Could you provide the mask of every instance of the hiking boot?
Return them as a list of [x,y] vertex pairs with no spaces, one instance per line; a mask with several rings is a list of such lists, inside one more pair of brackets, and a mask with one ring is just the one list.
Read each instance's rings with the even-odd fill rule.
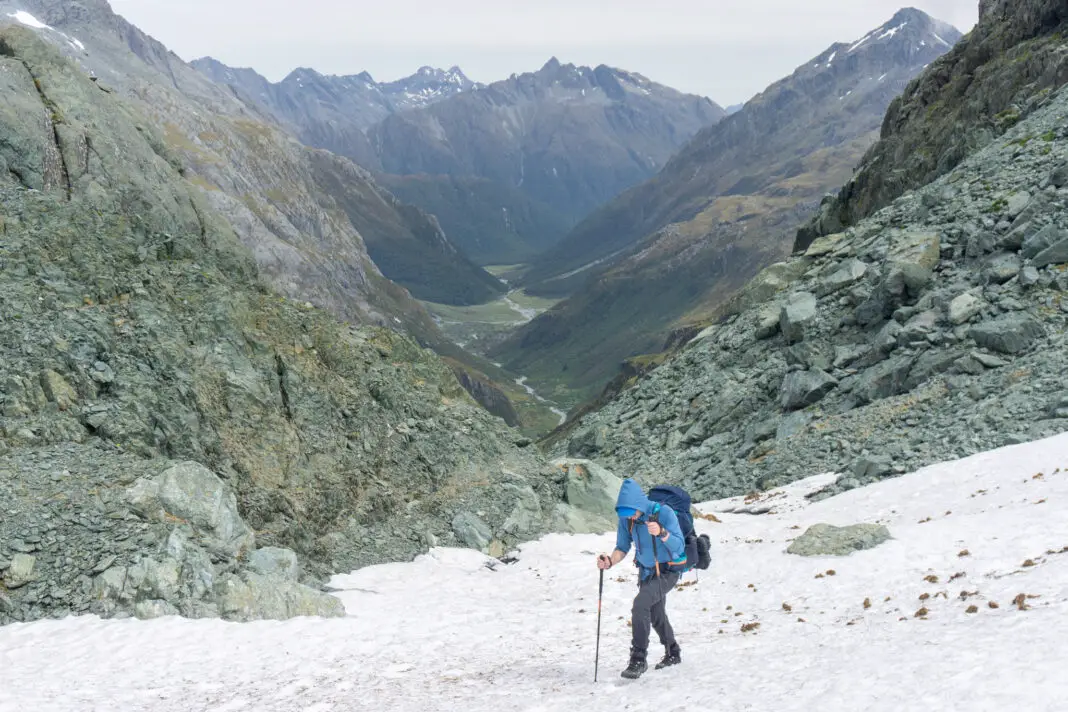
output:
[[667,649],[665,655],[660,662],[656,664],[655,669],[658,670],[671,666],[681,664],[681,651],[678,645],[674,644],[671,648]]
[[629,664],[627,668],[621,673],[621,677],[629,679],[637,679],[648,669],[645,653],[632,650]]

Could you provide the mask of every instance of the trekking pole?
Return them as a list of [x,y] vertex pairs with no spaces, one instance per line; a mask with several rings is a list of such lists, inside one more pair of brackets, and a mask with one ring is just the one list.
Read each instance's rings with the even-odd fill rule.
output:
[[594,682],[596,682],[598,673],[599,663],[599,646],[600,638],[601,614],[603,591],[604,569],[600,569],[599,583],[598,606],[597,629],[595,660],[595,671]]

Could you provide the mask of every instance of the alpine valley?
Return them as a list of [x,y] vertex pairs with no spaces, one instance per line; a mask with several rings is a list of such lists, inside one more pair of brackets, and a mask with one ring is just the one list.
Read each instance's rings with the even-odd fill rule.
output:
[[593,554],[612,549],[622,480],[681,486],[694,498],[697,529],[712,539],[712,567],[671,592],[684,652],[681,666],[648,672],[686,708],[738,709],[1059,709],[1066,692],[1051,653],[1066,630],[1065,451],[1068,423],[1068,6],[1061,0],[982,0],[968,34],[911,7],[860,36],[829,46],[743,104],[727,108],[625,69],[548,61],[538,70],[480,84],[454,65],[391,81],[298,68],[278,82],[207,56],[188,63],[99,0],[0,0],[0,690],[0,711],[99,709],[490,709],[620,709],[620,681],[588,683],[603,603],[605,650],[621,651],[630,637],[631,573],[605,576],[596,602]]

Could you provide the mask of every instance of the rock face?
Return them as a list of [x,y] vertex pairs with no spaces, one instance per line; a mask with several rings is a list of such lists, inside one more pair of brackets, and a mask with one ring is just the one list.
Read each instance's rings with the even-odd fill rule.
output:
[[[725,305],[765,268],[783,261],[789,254],[789,238],[825,194],[847,181],[864,151],[875,141],[887,106],[919,72],[961,36],[957,31],[916,10],[904,10],[859,41],[836,43],[748,102],[740,111],[693,137],[654,178],[624,193],[585,219],[560,244],[536,259],[523,281],[529,292],[568,298],[527,325],[495,352],[497,360],[530,377],[532,382],[563,383],[589,398],[612,378],[619,362],[636,354],[661,352],[673,326],[715,323]],[[849,262],[810,289],[818,295],[844,288],[858,278],[859,264]],[[762,288],[780,290],[770,272]],[[775,274],[780,281],[791,275]]]
[[871,549],[891,539],[891,534],[885,526],[873,524],[859,524],[843,527],[837,527],[826,524],[817,524],[812,526],[790,544],[786,553],[802,556],[847,556],[855,551]]
[[[1068,80],[1068,59],[1062,51],[1062,34],[1068,19],[1068,7],[1058,0],[983,0],[980,5],[980,21],[967,37],[937,62],[891,104],[882,128],[881,141],[869,151],[858,170],[836,197],[824,201],[817,216],[798,232],[794,251],[803,251],[817,236],[835,233],[871,215],[911,189],[918,188],[956,168],[968,155],[998,139],[1025,117],[1042,106],[1052,92]],[[1023,191],[1006,198],[1006,207],[1021,213]]]
[[[409,338],[376,326],[342,324],[331,312],[278,295],[230,224],[236,214],[217,211],[193,172],[185,171],[140,105],[98,85],[28,28],[0,28],[0,77],[17,87],[0,102],[0,154],[9,170],[0,170],[0,516],[0,555],[5,585],[0,624],[77,613],[253,617],[337,611],[337,604],[319,596],[320,582],[333,572],[410,558],[434,544],[458,545],[452,521],[460,511],[479,511],[495,550],[504,550],[549,528],[563,499],[563,476],[513,431],[472,402],[444,361]],[[300,562],[299,580],[292,580],[292,566],[271,566],[253,546],[291,550]],[[36,123],[8,110],[34,101],[39,103]],[[53,183],[52,158],[62,159],[64,180]],[[76,11],[85,3],[62,3],[54,11]]]
[[[1036,260],[1068,226],[1068,189],[1056,186],[1051,177],[1068,159],[1068,138],[1061,118],[1068,112],[1068,89],[1064,87],[1002,137],[931,184],[906,195],[856,225],[822,239],[743,290],[717,322],[700,331],[661,364],[594,412],[584,414],[553,439],[551,452],[561,455],[598,433],[599,443],[587,456],[618,472],[671,472],[696,498],[717,499],[769,488],[820,472],[848,473],[827,495],[930,464],[1064,431],[1063,407],[1050,394],[1061,394],[1068,365],[1068,263],[1038,266]],[[820,288],[831,275],[860,272],[853,262],[865,264],[862,277],[835,292]],[[801,319],[795,316],[798,294],[808,302]]]

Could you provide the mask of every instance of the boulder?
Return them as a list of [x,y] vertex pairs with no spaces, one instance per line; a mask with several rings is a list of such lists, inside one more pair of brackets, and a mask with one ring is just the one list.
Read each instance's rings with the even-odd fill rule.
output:
[[947,310],[947,316],[950,322],[954,325],[960,325],[969,321],[980,313],[985,306],[983,301],[971,293],[964,293],[953,299],[949,304]]
[[255,620],[284,620],[301,616],[328,617],[343,617],[346,611],[340,600],[332,596],[291,581],[287,581],[250,572],[245,572],[240,575],[226,574],[215,585],[215,597],[219,612],[223,618],[233,621],[244,622]]
[[754,335],[757,340],[767,339],[773,337],[779,330],[782,307],[776,303],[764,304],[757,312],[756,327]]
[[824,349],[819,345],[807,341],[788,347],[785,351],[785,357],[788,365],[799,365],[806,369],[810,368],[828,371],[832,368],[832,359]]
[[180,615],[179,610],[169,602],[162,600],[144,600],[137,602],[134,606],[134,614],[138,619],[147,620],[168,616],[176,616]]
[[924,342],[928,341],[928,337],[938,331],[937,325],[939,316],[934,310],[928,310],[915,315],[906,323],[898,335],[898,344],[902,346]]
[[468,511],[464,511],[457,514],[452,521],[452,528],[459,541],[465,546],[482,551],[487,547],[493,539],[493,533],[489,526],[477,515]]
[[925,288],[931,279],[935,268],[939,264],[941,248],[941,236],[935,232],[920,230],[904,230],[895,232],[892,236],[892,245],[887,257],[887,264],[891,271],[899,270],[904,278],[905,286],[914,294]]
[[1039,339],[1046,335],[1045,328],[1039,321],[1025,314],[1013,314],[977,324],[968,331],[968,335],[980,346],[995,352],[1005,354],[1017,354],[1027,350]]
[[841,263],[833,272],[820,280],[816,293],[820,296],[825,296],[839,291],[861,280],[869,269],[867,264],[853,257]]
[[985,268],[982,272],[982,276],[985,282],[997,284],[1003,284],[1009,281],[1018,274],[1021,268],[1021,260],[1015,255],[1004,253],[990,257]]
[[565,501],[571,506],[590,513],[611,519],[615,518],[615,505],[623,480],[606,469],[588,460],[558,459],[552,463],[565,472]]
[[903,393],[907,391],[907,380],[914,361],[913,357],[905,356],[899,356],[887,360],[868,369],[858,376],[852,392],[859,402],[864,404]]
[[859,524],[843,527],[838,527],[827,524],[817,524],[812,526],[803,534],[792,542],[788,548],[786,553],[802,556],[846,556],[854,552],[873,548],[891,539],[891,534],[884,525],[872,524]]
[[602,534],[608,532],[615,531],[618,522],[614,517],[610,518],[567,504],[559,503],[555,506],[551,522],[551,527],[553,531],[581,534]]
[[1034,268],[1041,268],[1050,265],[1056,265],[1068,263],[1068,233],[1062,233],[1063,239],[1051,245],[1034,256],[1033,261]]
[[804,253],[806,257],[813,258],[827,255],[835,251],[844,244],[848,244],[846,233],[837,233],[818,238],[812,242],[808,249]]
[[253,551],[249,557],[247,567],[250,571],[264,576],[277,578],[294,582],[299,580],[300,566],[296,553],[289,549],[276,547],[265,547]]
[[589,427],[578,432],[569,439],[568,446],[568,455],[577,458],[590,457],[598,454],[606,445],[606,436],[604,428],[594,427]]
[[1020,270],[1019,278],[1019,282],[1022,287],[1027,288],[1033,287],[1035,285],[1040,281],[1040,274],[1034,266],[1027,266]]
[[500,486],[506,502],[510,500],[515,502],[512,510],[501,526],[501,531],[514,537],[521,538],[529,538],[536,534],[543,520],[542,512],[539,498],[530,485],[521,485],[509,482]]
[[805,328],[810,324],[815,321],[817,313],[817,302],[815,294],[802,292],[791,296],[781,308],[779,324],[783,334],[789,343],[800,341],[804,339]]
[[1035,258],[1044,251],[1056,245],[1064,243],[1068,238],[1068,233],[1054,225],[1048,225],[1024,240],[1021,250],[1022,256],[1029,259]]
[[74,388],[58,373],[52,370],[46,370],[40,373],[40,384],[48,401],[57,405],[60,410],[66,410],[78,401],[78,395]]
[[856,460],[852,468],[853,477],[862,482],[871,481],[886,476],[892,472],[893,462],[889,456],[883,455],[871,455],[864,456]]
[[828,395],[838,385],[838,381],[827,373],[817,370],[790,372],[784,379],[780,392],[780,404],[783,410],[795,410],[806,407],[818,402]]
[[1015,219],[1018,216],[1027,208],[1031,201],[1031,195],[1026,191],[1016,192],[1009,196],[1007,203],[1006,212],[1009,218]]
[[195,462],[184,462],[167,469],[159,478],[158,499],[164,510],[171,515],[187,521],[195,528],[210,535],[218,547],[229,555],[236,557],[254,546],[254,533],[241,518],[238,511],[236,498],[223,481],[205,467]]
[[9,589],[17,589],[35,580],[35,575],[36,557],[27,554],[19,553],[13,556],[8,567],[3,580],[4,585]]

